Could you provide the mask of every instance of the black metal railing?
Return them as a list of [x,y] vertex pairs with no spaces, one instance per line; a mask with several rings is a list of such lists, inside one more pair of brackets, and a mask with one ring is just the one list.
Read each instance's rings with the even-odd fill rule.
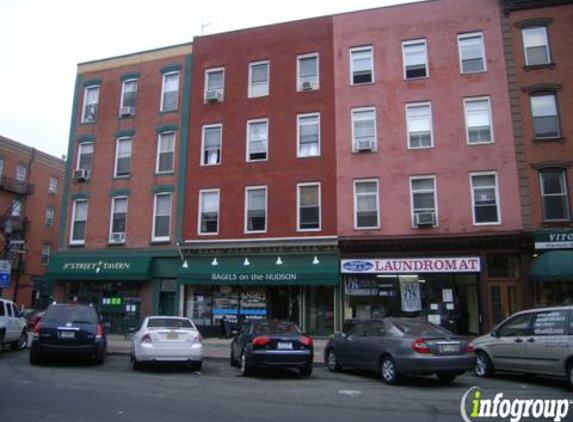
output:
[[0,176],[0,188],[10,192],[15,193],[21,195],[32,195],[35,190],[35,185],[31,184],[26,181],[22,181],[17,179],[6,176]]

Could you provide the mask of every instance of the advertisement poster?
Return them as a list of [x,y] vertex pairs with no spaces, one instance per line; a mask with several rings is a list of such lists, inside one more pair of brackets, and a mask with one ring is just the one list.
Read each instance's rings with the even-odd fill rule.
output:
[[401,307],[402,311],[407,312],[416,312],[421,311],[422,308],[421,303],[420,288],[419,281],[417,276],[400,276],[399,279],[400,283],[401,299]]

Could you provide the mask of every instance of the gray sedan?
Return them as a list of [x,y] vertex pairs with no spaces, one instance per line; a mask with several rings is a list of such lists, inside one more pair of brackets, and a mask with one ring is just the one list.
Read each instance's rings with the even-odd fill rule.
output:
[[364,369],[379,372],[386,383],[395,384],[399,382],[402,375],[407,373],[427,375],[436,374],[442,382],[451,382],[459,375],[474,368],[476,361],[476,357],[469,339],[458,336],[443,328],[420,319],[408,318],[384,318],[362,321],[353,321],[345,328],[345,332],[337,335],[326,344],[324,355],[325,361],[330,371],[338,371],[344,368]]

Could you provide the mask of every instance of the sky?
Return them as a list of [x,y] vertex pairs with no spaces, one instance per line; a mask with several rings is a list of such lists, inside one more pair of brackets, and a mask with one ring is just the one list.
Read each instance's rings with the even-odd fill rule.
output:
[[321,1],[295,0],[282,1],[254,0],[229,1],[165,0],[156,1],[142,0],[0,0],[0,135],[58,157],[67,152],[76,69],[79,63],[189,42],[197,35],[215,33],[343,12],[410,2],[415,0],[381,0]]

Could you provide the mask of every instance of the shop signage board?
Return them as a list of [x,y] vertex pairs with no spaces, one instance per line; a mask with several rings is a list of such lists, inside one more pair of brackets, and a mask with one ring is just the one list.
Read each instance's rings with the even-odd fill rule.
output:
[[562,231],[539,232],[535,234],[535,249],[573,249],[573,231],[567,231]]
[[11,265],[9,261],[5,260],[0,260],[0,288],[8,288],[10,285]]
[[55,256],[50,261],[48,271],[49,276],[60,279],[73,279],[77,278],[97,280],[100,279],[125,279],[138,280],[147,279],[150,263],[150,257],[135,257],[101,258],[92,256],[88,257],[79,256],[75,257],[68,257]]
[[341,273],[404,274],[427,273],[476,273],[481,271],[481,262],[479,257],[440,257],[438,258],[400,258],[378,259],[345,259],[341,260]]

